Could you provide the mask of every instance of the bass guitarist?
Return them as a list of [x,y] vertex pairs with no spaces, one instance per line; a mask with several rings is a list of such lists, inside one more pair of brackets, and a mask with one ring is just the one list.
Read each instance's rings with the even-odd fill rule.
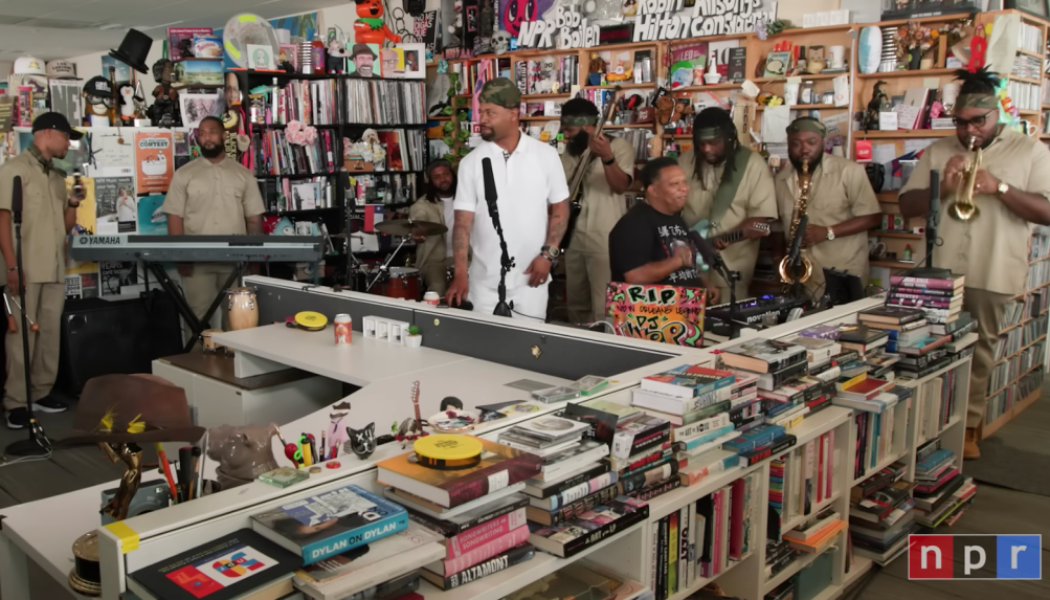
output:
[[[689,182],[688,202],[682,212],[682,218],[688,226],[714,242],[729,270],[741,273],[736,290],[737,298],[746,298],[759,252],[758,238],[769,235],[768,222],[778,216],[773,180],[763,158],[740,144],[730,113],[718,107],[710,107],[695,115],[693,123],[693,148],[679,156],[679,165],[687,175]],[[722,298],[729,298],[729,284],[713,269],[709,274],[712,284],[718,288]]]
[[596,133],[599,116],[599,109],[589,100],[576,98],[563,103],[561,111],[562,131],[567,141],[566,150],[561,157],[566,179],[571,178],[581,160],[589,161],[581,185],[581,210],[576,219],[565,258],[567,303],[571,320],[578,322],[592,322],[600,319],[605,315],[606,287],[611,280],[608,241],[610,231],[627,211],[624,194],[631,184],[634,171],[635,151],[631,144],[619,137],[608,137]]

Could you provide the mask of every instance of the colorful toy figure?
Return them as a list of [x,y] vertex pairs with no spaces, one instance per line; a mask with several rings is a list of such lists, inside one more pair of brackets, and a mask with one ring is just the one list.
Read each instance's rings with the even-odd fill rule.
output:
[[401,36],[394,34],[384,22],[384,9],[381,0],[354,0],[358,17],[354,24],[355,40],[358,43],[382,45],[386,39],[393,43],[401,43]]

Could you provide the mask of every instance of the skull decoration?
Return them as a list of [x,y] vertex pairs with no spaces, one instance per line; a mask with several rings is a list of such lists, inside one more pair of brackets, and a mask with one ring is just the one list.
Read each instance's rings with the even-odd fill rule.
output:
[[510,47],[511,36],[506,30],[499,30],[494,33],[491,39],[491,44],[493,51],[496,55],[501,55],[507,52]]

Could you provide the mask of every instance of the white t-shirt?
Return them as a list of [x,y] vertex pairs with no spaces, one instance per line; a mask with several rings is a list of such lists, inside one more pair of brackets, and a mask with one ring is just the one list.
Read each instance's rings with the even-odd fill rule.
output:
[[461,160],[454,209],[475,213],[471,237],[473,257],[469,273],[471,287],[479,286],[495,289],[499,283],[501,258],[499,239],[490,216],[484,190],[483,159],[490,158],[496,187],[499,216],[510,255],[515,261],[515,268],[507,275],[507,287],[511,288],[528,285],[528,277],[524,272],[546,243],[549,206],[567,200],[569,191],[559,156],[554,148],[522,133],[518,145],[506,161],[502,148],[493,142],[483,142]]
[[454,203],[455,197],[440,198],[442,203],[444,220],[448,231],[445,236],[446,242],[446,258],[450,258],[454,256],[453,251],[453,242],[454,210]]

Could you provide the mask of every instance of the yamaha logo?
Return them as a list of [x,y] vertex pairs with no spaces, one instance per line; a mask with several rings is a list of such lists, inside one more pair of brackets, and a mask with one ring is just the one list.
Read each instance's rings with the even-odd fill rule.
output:
[[93,246],[98,245],[122,245],[122,240],[120,236],[102,236],[96,235],[94,236],[81,236],[80,241],[80,245],[89,245]]

